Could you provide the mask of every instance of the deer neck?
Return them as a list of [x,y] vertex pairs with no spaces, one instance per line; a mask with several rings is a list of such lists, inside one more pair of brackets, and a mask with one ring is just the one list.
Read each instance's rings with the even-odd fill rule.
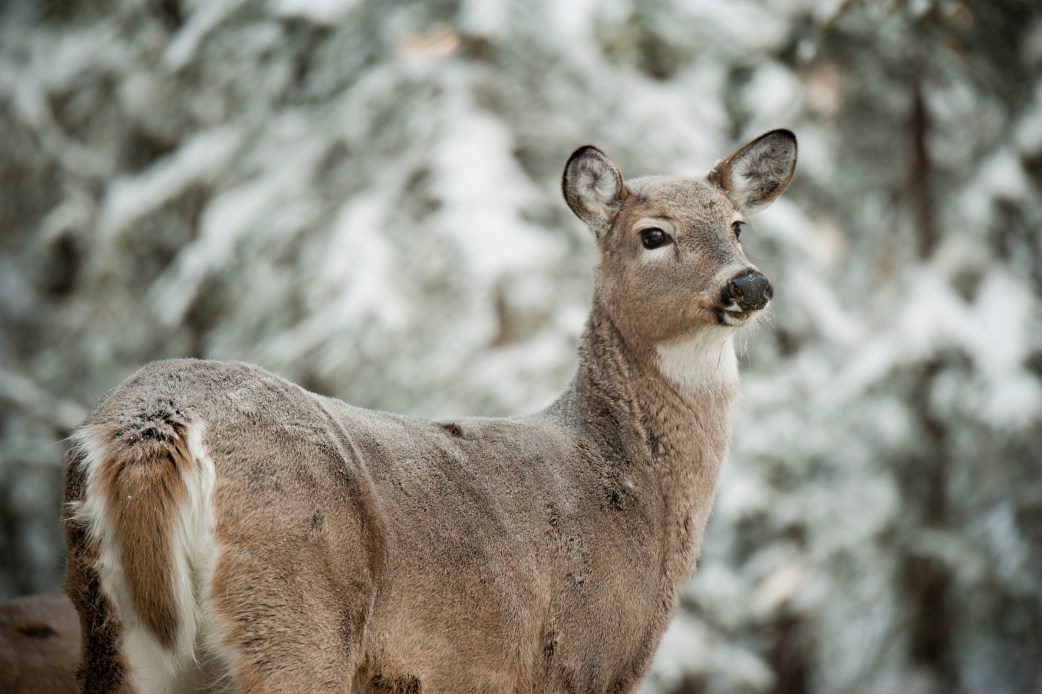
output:
[[711,326],[673,344],[654,347],[634,343],[626,339],[604,305],[595,300],[579,349],[579,372],[572,387],[574,402],[582,410],[583,420],[618,433],[631,463],[645,459],[657,464],[675,463],[682,465],[703,447],[729,437],[730,407],[737,392],[737,372],[731,331]]
[[600,441],[605,452],[600,478],[609,482],[616,478],[624,489],[635,479],[645,480],[646,492],[662,502],[665,573],[678,582],[687,576],[710,510],[720,467],[730,436],[730,408],[737,390],[737,371],[729,361],[734,359],[730,333],[695,334],[687,341],[668,348],[646,347],[627,341],[604,306],[595,301],[580,347],[580,367],[569,398],[589,436]]

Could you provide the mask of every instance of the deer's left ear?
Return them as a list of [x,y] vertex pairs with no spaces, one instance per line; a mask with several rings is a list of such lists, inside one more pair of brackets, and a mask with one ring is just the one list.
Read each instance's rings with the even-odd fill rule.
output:
[[789,130],[780,129],[771,131],[745,144],[717,164],[708,176],[708,180],[722,188],[733,197],[742,211],[749,214],[762,210],[777,198],[787,187],[792,179],[797,159],[797,143],[795,135]]

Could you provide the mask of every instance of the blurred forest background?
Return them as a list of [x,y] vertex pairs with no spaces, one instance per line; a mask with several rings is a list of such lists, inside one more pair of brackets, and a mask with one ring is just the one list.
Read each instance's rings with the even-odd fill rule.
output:
[[0,598],[51,589],[61,581],[63,547],[58,521],[63,440],[100,395],[148,360],[183,355],[257,362],[309,388],[360,404],[425,416],[522,413],[546,406],[568,381],[590,293],[596,249],[558,195],[559,171],[572,148],[596,142],[629,173],[703,173],[743,139],[773,127],[790,127],[800,138],[800,164],[791,191],[749,227],[742,241],[778,291],[771,320],[740,336],[744,396],[700,566],[684,592],[682,610],[664,639],[643,692],[1040,692],[1042,686],[1042,11],[1034,0],[438,0],[399,2],[384,0],[4,0],[0,21]]

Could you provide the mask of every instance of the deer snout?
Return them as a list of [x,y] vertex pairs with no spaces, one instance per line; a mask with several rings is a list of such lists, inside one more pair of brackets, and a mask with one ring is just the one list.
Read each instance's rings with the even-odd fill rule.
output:
[[742,311],[758,310],[764,308],[773,296],[773,287],[766,276],[755,270],[750,270],[731,279],[726,286],[724,300],[725,304],[733,303]]

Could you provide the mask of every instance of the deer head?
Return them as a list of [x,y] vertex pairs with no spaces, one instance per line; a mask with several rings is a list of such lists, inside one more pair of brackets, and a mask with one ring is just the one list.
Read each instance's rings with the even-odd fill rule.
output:
[[599,297],[624,338],[635,348],[655,348],[682,343],[708,328],[729,331],[748,322],[769,304],[774,292],[768,279],[748,259],[740,242],[747,215],[764,209],[785,190],[791,180],[797,157],[796,138],[789,130],[773,130],[749,142],[718,163],[705,179],[667,176],[651,176],[625,181],[618,167],[603,153],[591,145],[576,150],[566,164],[562,185],[564,196],[572,211],[592,229],[601,253],[595,296]]

